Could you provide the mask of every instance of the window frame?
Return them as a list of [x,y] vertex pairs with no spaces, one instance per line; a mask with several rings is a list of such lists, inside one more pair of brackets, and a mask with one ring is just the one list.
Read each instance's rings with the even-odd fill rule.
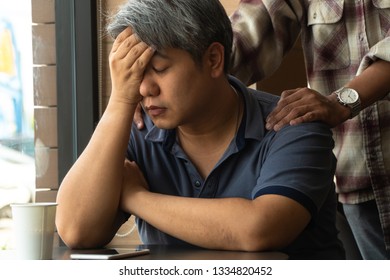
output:
[[97,20],[97,16],[96,1],[90,0],[56,0],[55,5],[56,31],[56,53],[57,75],[57,102],[58,148],[58,174],[60,182],[86,146],[97,124],[99,117],[98,69]]

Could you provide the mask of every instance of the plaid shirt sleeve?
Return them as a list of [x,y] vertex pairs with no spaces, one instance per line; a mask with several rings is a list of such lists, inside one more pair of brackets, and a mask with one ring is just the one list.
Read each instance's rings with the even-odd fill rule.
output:
[[357,73],[358,75],[363,71],[374,61],[378,59],[384,60],[390,62],[390,30],[388,30],[386,37],[373,46],[367,54],[366,54],[361,62]]
[[240,2],[238,9],[231,16],[232,24],[234,35],[232,62],[231,73],[247,84],[251,84],[264,78],[272,74],[279,66],[284,56],[293,46],[301,30],[300,24],[304,10],[301,1],[285,1],[277,0],[269,1],[247,0]]

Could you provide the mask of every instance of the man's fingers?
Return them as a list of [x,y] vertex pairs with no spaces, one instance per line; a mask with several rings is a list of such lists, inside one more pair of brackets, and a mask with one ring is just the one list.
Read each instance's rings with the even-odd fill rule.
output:
[[125,39],[129,37],[133,34],[132,29],[129,27],[125,29],[118,35],[113,44],[112,51],[113,52],[115,52]]
[[290,123],[297,118],[302,116],[308,112],[307,106],[306,105],[311,103],[307,101],[308,95],[308,88],[295,88],[297,89],[286,90],[282,92],[281,97],[277,105],[274,109],[269,115],[266,120],[266,128],[269,130],[273,129],[278,130],[282,127]]
[[309,105],[303,104],[299,104],[296,102],[298,104],[291,104],[287,105],[281,109],[278,113],[271,117],[267,119],[266,128],[269,130],[273,129],[273,130],[277,131],[287,124],[294,125],[304,122],[308,122],[313,120],[315,115],[315,108]]
[[[298,88],[296,89],[286,90],[281,93],[281,97],[277,105],[267,118],[267,122],[272,123],[276,121],[277,121],[284,116],[291,110],[288,109],[292,106],[294,106],[294,102],[299,101],[300,97],[301,98],[298,94],[298,93],[301,89],[302,88]],[[284,114],[284,115],[280,112],[284,110],[284,112],[288,112]]]
[[133,120],[139,130],[143,129],[144,128],[144,124],[142,116],[142,108],[140,103],[137,107],[134,114],[134,118]]
[[296,92],[300,91],[303,88],[297,88],[295,89],[284,90],[280,95],[282,99],[288,97],[292,95]]
[[291,117],[294,117],[296,113],[291,114],[291,112],[295,109],[297,105],[295,101],[289,101],[285,99],[281,99],[278,103],[276,107],[274,109],[269,115],[266,120],[266,127],[268,130],[273,129],[276,124],[278,124],[278,126],[282,126],[288,123],[291,119]]

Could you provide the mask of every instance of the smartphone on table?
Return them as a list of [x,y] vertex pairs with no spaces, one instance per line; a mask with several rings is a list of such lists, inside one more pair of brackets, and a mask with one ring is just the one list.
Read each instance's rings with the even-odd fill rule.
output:
[[104,260],[123,259],[143,255],[150,253],[149,249],[123,248],[109,248],[105,249],[84,250],[69,254],[71,259],[80,260]]

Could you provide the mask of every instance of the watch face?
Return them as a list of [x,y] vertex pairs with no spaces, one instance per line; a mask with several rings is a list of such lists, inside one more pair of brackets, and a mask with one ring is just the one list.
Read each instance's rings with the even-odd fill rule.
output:
[[359,97],[356,91],[351,89],[344,89],[340,94],[340,99],[347,104],[351,104],[357,101]]

